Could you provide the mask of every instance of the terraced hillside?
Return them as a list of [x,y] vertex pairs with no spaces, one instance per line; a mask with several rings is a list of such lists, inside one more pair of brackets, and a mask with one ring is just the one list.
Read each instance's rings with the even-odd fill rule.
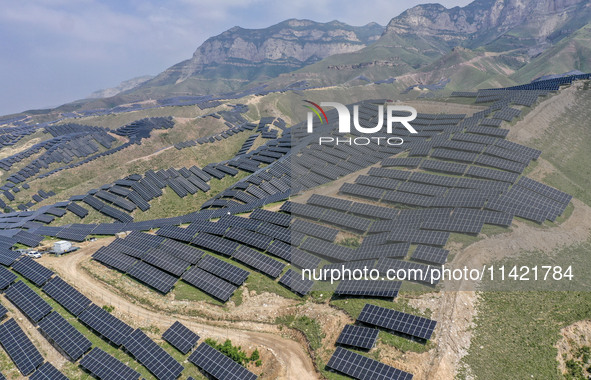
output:
[[[5,121],[1,129],[1,155],[0,276],[4,309],[0,326],[0,372],[7,377],[91,378],[160,379],[193,378],[288,379],[299,378],[418,379],[467,377],[496,378],[490,363],[514,363],[543,329],[534,354],[527,355],[527,370],[518,365],[505,365],[502,376],[522,379],[526,373],[542,378],[559,378],[569,368],[557,358],[560,330],[590,315],[576,306],[587,301],[585,276],[590,214],[585,190],[590,178],[582,165],[587,132],[572,138],[571,152],[560,152],[553,136],[570,127],[540,120],[549,117],[562,118],[564,101],[574,111],[588,106],[589,74],[538,81],[513,87],[459,91],[436,101],[412,100],[419,113],[413,122],[417,135],[398,125],[392,133],[405,141],[400,145],[353,145],[335,141],[363,137],[360,133],[337,135],[337,111],[327,111],[327,123],[314,121],[314,134],[308,134],[301,100],[331,95],[358,107],[359,121],[363,127],[374,127],[380,114],[398,95],[389,83],[346,89],[308,89],[300,83],[277,92],[249,91],[217,99],[197,97],[171,98],[154,103],[68,114],[40,123],[40,115]],[[489,292],[500,284],[483,281],[440,281],[442,266],[479,268],[489,263],[526,263],[535,254],[557,264],[577,263],[569,289],[582,292],[561,294]],[[345,268],[375,270],[380,280],[342,280],[334,277],[302,278],[304,272]],[[80,249],[60,256],[46,253],[36,261],[16,249],[35,248],[46,252],[56,240],[68,240]],[[536,297],[560,309],[547,322],[531,323],[549,311],[534,307]],[[398,274],[398,280],[381,281],[391,270]],[[499,344],[511,335],[521,338],[514,344]],[[334,138],[333,143],[319,145],[319,137]],[[532,327],[523,329],[525,315]]]

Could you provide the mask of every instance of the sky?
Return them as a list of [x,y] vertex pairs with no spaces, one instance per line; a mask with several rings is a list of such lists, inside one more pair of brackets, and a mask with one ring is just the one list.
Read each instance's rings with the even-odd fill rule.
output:
[[[190,57],[199,45],[207,39],[235,26],[246,28],[263,28],[290,18],[308,19],[320,22],[336,20],[357,26],[375,22],[385,26],[391,19],[412,6],[431,1],[419,0],[377,0],[367,3],[356,0],[309,0],[287,1],[256,0],[62,0],[0,0],[0,116],[26,110],[53,107],[86,97],[96,90],[118,86],[121,81],[144,75],[156,75],[171,66]],[[471,0],[440,0],[439,3],[449,8],[468,4]]]

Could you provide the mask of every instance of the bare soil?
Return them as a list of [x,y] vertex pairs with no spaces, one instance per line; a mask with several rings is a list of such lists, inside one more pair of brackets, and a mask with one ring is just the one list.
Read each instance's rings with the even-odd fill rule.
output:
[[562,329],[560,333],[562,338],[557,342],[556,347],[558,351],[556,358],[559,364],[559,369],[561,373],[566,374],[566,369],[565,362],[573,358],[572,351],[575,349],[585,346],[591,346],[591,320],[582,320],[574,323]]
[[[181,313],[173,315],[154,310],[123,295],[115,288],[91,276],[82,266],[90,260],[90,256],[101,246],[109,243],[114,238],[106,238],[84,244],[81,249],[64,257],[58,257],[46,255],[40,261],[54,270],[66,281],[74,286],[99,306],[110,305],[115,307],[114,314],[132,326],[155,326],[161,331],[165,331],[176,320],[180,321],[201,336],[213,338],[219,340],[231,339],[233,343],[245,347],[255,348],[272,354],[272,360],[267,360],[256,370],[264,372],[264,378],[275,379],[315,379],[319,377],[309,356],[302,344],[284,337],[281,332],[275,325],[246,321],[233,322],[220,320],[213,320]],[[267,314],[266,309],[263,313],[261,308],[253,305],[252,310],[258,310],[258,314]],[[136,290],[141,291],[144,286],[136,284]]]
[[576,101],[577,92],[582,84],[576,82],[566,89],[562,89],[559,93],[544,100],[532,110],[520,121],[511,127],[507,139],[516,143],[525,144],[530,143],[540,136],[552,125],[554,120],[571,107],[575,105]]

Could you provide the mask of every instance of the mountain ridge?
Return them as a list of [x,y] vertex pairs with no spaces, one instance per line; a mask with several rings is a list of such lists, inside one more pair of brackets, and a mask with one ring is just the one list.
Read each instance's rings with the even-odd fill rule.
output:
[[[528,82],[538,77],[576,70],[587,72],[591,71],[591,15],[591,3],[585,0],[476,0],[463,7],[446,8],[439,4],[417,5],[392,18],[385,28],[373,22],[357,28],[338,21],[320,23],[309,20],[289,19],[263,29],[247,29],[237,26],[207,40],[195,50],[192,57],[168,68],[153,78],[114,96],[93,101],[73,102],[77,108],[95,108],[174,96],[217,95],[265,85],[270,89],[288,88],[291,83],[302,81],[313,87],[356,84],[356,78],[365,78],[370,82],[398,78],[406,85],[434,83],[449,79],[446,89],[454,90],[467,82],[475,88]],[[458,54],[459,48],[465,49],[465,53]]]

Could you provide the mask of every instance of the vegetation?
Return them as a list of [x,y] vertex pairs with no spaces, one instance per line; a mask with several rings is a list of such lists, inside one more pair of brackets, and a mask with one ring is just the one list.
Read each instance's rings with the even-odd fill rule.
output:
[[309,343],[311,349],[316,350],[322,347],[322,340],[325,335],[317,321],[307,316],[286,315],[286,316],[277,317],[275,321],[276,324],[297,330],[304,334]]
[[349,237],[341,240],[337,243],[339,244],[346,247],[354,248],[358,248],[360,245],[361,244],[359,238],[355,237]]
[[242,350],[241,346],[234,346],[230,339],[226,339],[223,343],[219,343],[215,340],[211,338],[207,338],[204,342],[212,347],[216,349],[234,361],[244,366],[245,366],[250,362],[255,362],[255,365],[258,366],[262,365],[262,361],[260,359],[260,355],[258,349],[255,349],[249,357],[246,352]]
[[565,379],[568,380],[584,380],[588,379],[591,375],[591,347],[589,346],[576,347],[578,348],[571,349],[572,358],[567,360],[565,363],[566,368]]
[[549,128],[534,141],[536,148],[542,150],[541,158],[550,162],[557,170],[546,175],[544,182],[570,194],[588,205],[591,205],[591,194],[588,190],[591,185],[591,155],[589,155],[589,147],[591,143],[591,129],[587,127],[591,116],[591,90],[578,90],[576,95],[574,104],[552,120]]
[[515,281],[507,281],[503,284],[486,282],[481,286],[484,290],[479,293],[479,310],[475,322],[476,326],[468,354],[463,360],[465,366],[461,374],[465,377],[468,370],[478,378],[494,380],[511,378],[516,379],[534,378],[545,379],[561,379],[556,360],[557,354],[556,342],[560,339],[560,330],[574,322],[591,319],[591,295],[588,278],[589,269],[588,254],[591,248],[591,242],[560,248],[550,256],[542,256],[542,252],[532,252],[494,264],[508,267],[526,265],[572,265],[575,278],[571,281],[544,281],[533,284],[519,284]]
[[115,307],[111,305],[103,305],[102,309],[103,309],[109,313],[112,313],[115,309]]

